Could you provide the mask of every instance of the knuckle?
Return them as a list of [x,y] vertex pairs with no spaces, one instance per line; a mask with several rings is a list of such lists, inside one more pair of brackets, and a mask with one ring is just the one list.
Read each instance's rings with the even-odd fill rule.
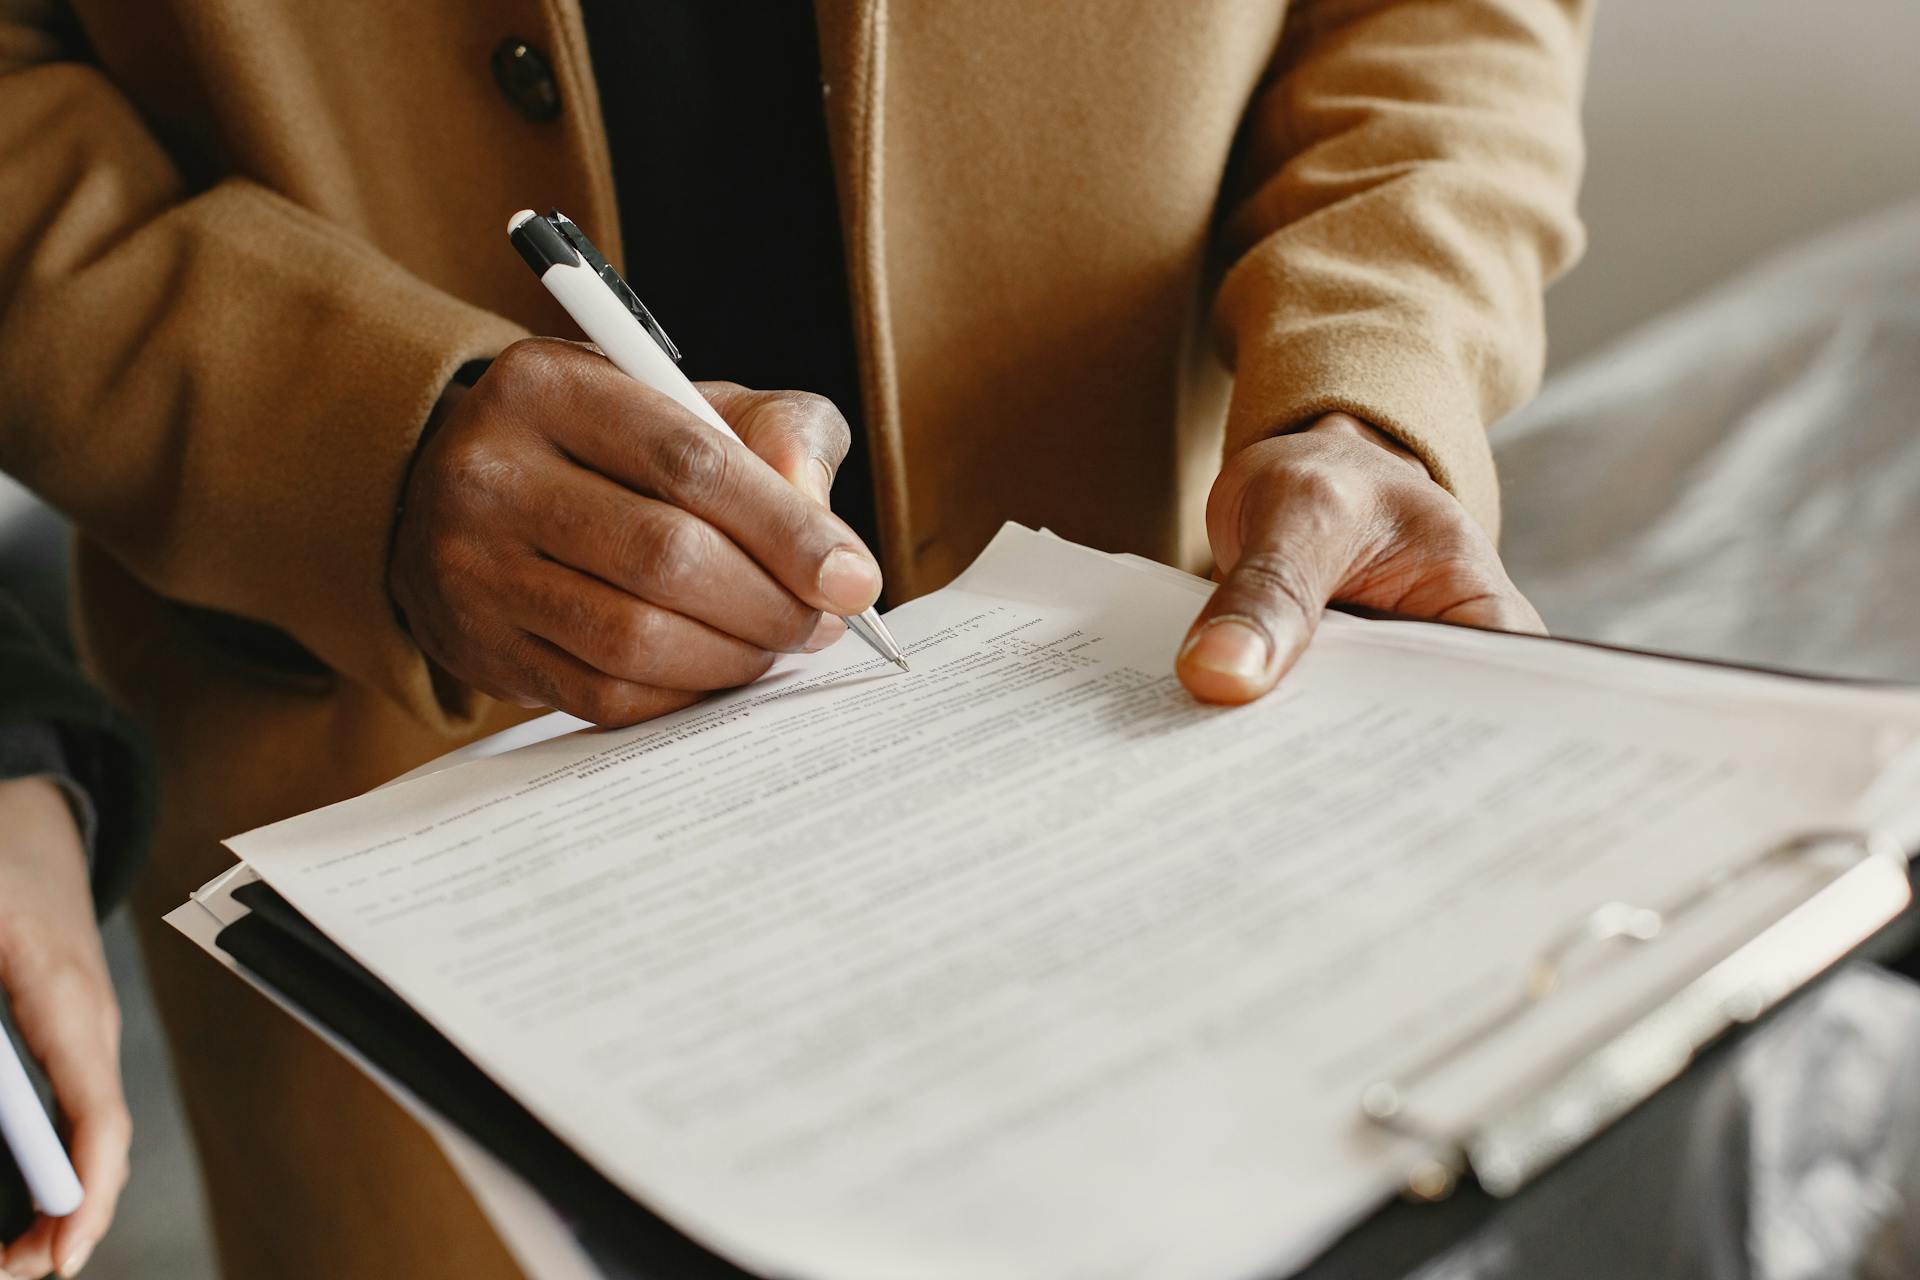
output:
[[550,503],[541,514],[540,519],[551,537],[561,546],[589,545],[603,537],[607,521],[601,510],[589,504],[562,500]]
[[540,706],[568,711],[590,720],[594,719],[585,705],[576,706],[573,700],[567,697],[556,674],[544,661],[530,660],[523,667],[519,683],[527,694]]
[[815,451],[837,465],[844,459],[851,446],[851,429],[844,416],[830,398],[811,392],[796,391],[786,393],[786,402],[798,430],[816,447]]
[[638,674],[648,669],[658,657],[663,638],[663,615],[660,611],[636,605],[615,611],[606,621],[604,647],[624,674]]
[[1348,469],[1321,465],[1302,465],[1284,473],[1283,500],[1290,504],[1309,508],[1319,513],[1330,524],[1346,524],[1361,517],[1369,507],[1370,487],[1366,480]]
[[636,700],[632,687],[610,677],[593,681],[583,692],[584,710],[580,713],[595,724],[609,726],[618,726],[632,723],[641,718],[636,708]]
[[778,655],[770,651],[760,650],[744,660],[744,666],[737,679],[730,687],[736,687],[752,683],[766,673],[777,660]]
[[690,585],[700,581],[710,557],[711,545],[701,524],[692,519],[676,517],[651,521],[644,530],[636,534],[639,543],[632,552],[636,571],[653,589],[672,599]]
[[1504,583],[1505,575],[1494,551],[1483,536],[1475,537],[1477,531],[1450,524],[1425,535],[1435,556],[1461,574],[1483,579],[1490,583]]
[[446,607],[428,611],[428,640],[437,651],[457,666],[463,666],[470,656],[493,651],[499,628],[492,615],[459,601],[447,601]]
[[[777,627],[772,648],[787,652],[798,650],[810,639],[824,616],[820,611],[795,608],[790,610]],[[770,653],[767,660],[773,660]]]
[[1498,553],[1492,541],[1450,494],[1434,484],[1410,493],[1403,504],[1401,522],[1411,535],[1432,557],[1499,578],[1504,576],[1499,567]]
[[513,487],[520,474],[520,465],[509,450],[502,448],[491,440],[471,434],[449,441],[440,461],[445,481],[442,489],[450,495],[457,509],[473,506],[487,507],[498,503]]
[[569,345],[548,337],[533,337],[516,341],[507,347],[494,359],[482,384],[497,373],[503,381],[510,383],[548,381],[565,365],[564,355],[572,350]]
[[427,559],[436,580],[442,584],[456,584],[465,582],[477,576],[477,569],[484,559],[469,537],[457,530],[439,529],[429,535],[427,546]]
[[1315,593],[1296,562],[1278,551],[1254,550],[1246,553],[1233,567],[1230,577],[1235,587],[1251,601],[1269,606],[1276,603],[1310,617],[1325,603],[1314,598]]
[[709,499],[720,492],[726,483],[730,462],[718,435],[703,425],[690,424],[683,428],[670,431],[659,441],[656,458],[659,482],[665,495],[682,502]]
[[530,338],[516,341],[506,347],[495,356],[480,382],[481,386],[493,383],[516,381],[525,374],[528,367],[542,359],[538,349],[539,339]]

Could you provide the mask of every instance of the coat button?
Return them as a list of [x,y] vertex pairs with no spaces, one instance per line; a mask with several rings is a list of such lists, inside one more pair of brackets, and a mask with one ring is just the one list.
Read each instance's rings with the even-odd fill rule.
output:
[[555,118],[560,112],[560,98],[558,86],[546,57],[532,44],[517,37],[508,37],[496,47],[491,60],[493,74],[502,93],[520,114],[530,122],[543,122]]

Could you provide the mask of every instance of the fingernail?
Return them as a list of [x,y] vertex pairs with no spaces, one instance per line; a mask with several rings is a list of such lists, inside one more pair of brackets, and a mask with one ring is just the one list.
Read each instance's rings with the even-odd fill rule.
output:
[[62,1277],[69,1279],[79,1273],[89,1260],[97,1242],[93,1241],[86,1241],[74,1247],[67,1255],[60,1268]]
[[877,598],[881,584],[879,571],[870,559],[849,549],[841,548],[830,553],[822,566],[818,581],[820,591],[837,612],[844,614],[857,613],[863,610]]
[[802,647],[804,652],[812,653],[825,649],[841,638],[847,632],[847,626],[841,618],[832,614],[824,614]]
[[1257,679],[1265,673],[1272,656],[1271,646],[1264,632],[1246,621],[1230,617],[1215,618],[1188,639],[1179,656],[1181,660],[1195,667],[1238,678]]

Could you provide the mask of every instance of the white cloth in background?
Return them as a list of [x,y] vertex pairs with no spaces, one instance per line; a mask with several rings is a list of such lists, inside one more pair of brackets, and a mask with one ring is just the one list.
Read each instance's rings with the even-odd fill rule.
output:
[[[1920,680],[1920,199],[1791,248],[1563,373],[1494,435],[1507,503],[1503,550],[1511,574],[1559,634],[1837,674]],[[1920,1274],[1920,1094],[1909,1085],[1920,1050],[1920,995],[1911,984],[1856,966],[1774,1021],[1711,1078],[1680,1128],[1684,1175],[1665,1212],[1623,1204],[1621,1188],[1575,1186],[1582,1214],[1642,1222],[1644,1234],[1671,1239],[1672,1273],[1721,1280],[1888,1280]],[[1563,1232],[1549,1208],[1498,1227],[1420,1272],[1420,1280],[1492,1280],[1588,1272],[1565,1266]],[[1673,1160],[1675,1147],[1651,1141],[1640,1158]]]
[[1624,338],[1554,379],[1536,402],[1495,430],[1506,503],[1503,549],[1508,568],[1557,634],[1822,672],[1920,680],[1920,200],[1914,200],[1791,249]]

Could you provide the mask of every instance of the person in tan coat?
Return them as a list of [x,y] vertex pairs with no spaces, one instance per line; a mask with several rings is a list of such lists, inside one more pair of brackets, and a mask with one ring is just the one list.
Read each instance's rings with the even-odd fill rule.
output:
[[[824,0],[805,6],[332,0],[0,0],[0,461],[78,525],[77,611],[87,661],[156,736],[163,760],[162,827],[137,910],[205,1168],[223,1264],[231,1276],[514,1275],[513,1264],[424,1134],[318,1043],[159,930],[157,915],[226,863],[221,837],[356,793],[543,705],[627,723],[754,677],[778,650],[822,644],[883,589],[896,602],[947,582],[1007,518],[1223,574],[1176,665],[1198,697],[1243,702],[1274,686],[1333,599],[1488,626],[1538,627],[1494,553],[1498,498],[1484,428],[1531,394],[1543,362],[1541,290],[1577,254],[1578,98],[1587,16],[1581,0]],[[506,216],[527,204],[564,209],[609,252],[678,336],[745,444],[735,447],[561,335],[572,329],[504,241]]]

